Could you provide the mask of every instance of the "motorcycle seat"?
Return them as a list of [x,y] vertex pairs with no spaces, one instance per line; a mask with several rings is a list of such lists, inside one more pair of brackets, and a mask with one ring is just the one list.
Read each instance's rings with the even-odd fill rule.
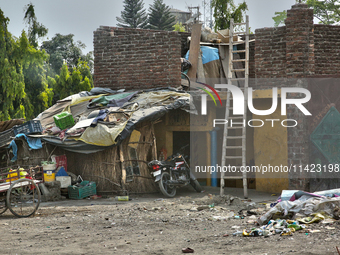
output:
[[173,161],[164,161],[161,163],[165,166],[175,167],[173,166],[175,166],[175,162]]

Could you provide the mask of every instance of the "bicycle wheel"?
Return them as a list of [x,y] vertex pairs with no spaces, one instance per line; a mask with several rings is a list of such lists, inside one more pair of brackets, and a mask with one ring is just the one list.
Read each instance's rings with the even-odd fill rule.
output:
[[38,186],[33,180],[27,179],[19,179],[11,184],[10,188],[7,192],[6,200],[7,206],[14,215],[18,217],[28,217],[34,214],[38,208],[40,203],[41,198],[41,194]]
[[2,196],[1,198],[0,196],[0,215],[2,214],[8,209],[6,203],[6,196]]

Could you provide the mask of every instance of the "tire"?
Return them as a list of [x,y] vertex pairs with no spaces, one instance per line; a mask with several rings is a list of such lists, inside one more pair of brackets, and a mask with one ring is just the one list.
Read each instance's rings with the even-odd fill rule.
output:
[[167,183],[170,179],[170,174],[168,172],[164,172],[161,174],[161,178],[159,182],[159,187],[160,189],[163,194],[164,195],[168,197],[174,197],[176,194],[176,186],[172,185],[168,185]]
[[200,193],[203,189],[197,180],[190,180],[190,183],[192,187],[196,190],[196,192]]
[[6,201],[6,197],[2,197],[0,200],[0,215],[4,213],[8,209],[7,206]]
[[[185,73],[181,72],[181,79],[182,79],[188,82],[188,87],[185,89],[190,90],[190,79]],[[185,85],[183,86],[182,84],[182,87],[187,87]]]
[[37,210],[40,204],[41,196],[40,190],[37,184],[33,180],[29,179],[20,179],[12,183],[8,191],[7,190],[6,203],[8,208],[15,216],[20,217],[29,217],[33,215]]

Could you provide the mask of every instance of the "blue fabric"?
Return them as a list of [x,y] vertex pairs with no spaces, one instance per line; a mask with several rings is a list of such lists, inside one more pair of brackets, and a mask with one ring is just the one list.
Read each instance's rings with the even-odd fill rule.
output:
[[[219,60],[219,53],[218,48],[211,47],[207,46],[201,46],[200,48],[202,52],[202,60],[203,64],[205,64],[215,60]],[[185,57],[188,61],[189,58],[189,50],[185,56]]]
[[54,176],[68,176],[68,175],[65,170],[64,167],[60,167],[56,175]]
[[[25,137],[30,148],[35,149],[41,149],[42,147],[41,139],[39,138],[34,138],[28,137],[24,134],[17,134],[14,138]],[[15,162],[17,159],[17,146],[14,139],[13,139],[8,147],[9,148],[13,147],[12,148],[12,151],[14,155],[14,157],[10,160],[13,162]]]
[[24,134],[18,134],[14,137],[16,138],[23,137],[25,137],[30,148],[35,149],[41,149],[42,147],[41,139],[40,138],[36,138],[28,137]]
[[103,121],[107,115],[108,111],[107,109],[103,109],[102,111],[101,109],[98,115],[92,122],[90,125],[90,127],[96,127],[99,120]]
[[8,147],[9,148],[13,147],[12,148],[12,151],[14,155],[14,156],[11,160],[11,162],[15,162],[17,159],[17,146],[14,140],[13,139]]

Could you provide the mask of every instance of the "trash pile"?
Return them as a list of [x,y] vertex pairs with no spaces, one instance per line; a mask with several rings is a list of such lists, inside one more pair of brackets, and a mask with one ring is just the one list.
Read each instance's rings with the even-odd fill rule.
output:
[[292,235],[293,232],[300,230],[306,229],[306,225],[301,225],[300,226],[299,221],[277,219],[279,220],[270,220],[267,225],[264,225],[259,228],[252,228],[251,230],[247,231],[246,229],[242,231],[238,231],[232,234],[235,236],[268,236],[278,234],[282,236]]
[[[315,222],[330,218],[340,219],[338,214],[340,205],[340,196],[339,198],[340,190],[338,189],[333,190],[323,191],[321,192],[309,193],[302,191],[296,191],[291,197],[288,201],[282,201],[281,197],[277,202],[273,204],[271,209],[257,220],[258,224],[262,225],[266,223],[273,218],[289,218],[293,219],[302,218],[306,218],[301,222],[308,223]],[[313,217],[312,219],[308,220],[312,215]],[[285,190],[281,193],[284,194]]]
[[[271,209],[256,220],[257,224],[261,226],[249,230],[237,231],[232,234],[235,236],[246,236],[250,237],[263,236],[268,236],[278,234],[282,236],[290,236],[295,232],[301,230],[307,233],[312,233],[320,231],[308,229],[308,224],[321,222],[330,224],[339,219],[340,209],[340,189],[333,189],[335,190],[319,191],[321,192],[310,193],[302,191],[283,191],[277,202],[271,204]],[[290,193],[290,197],[286,195]]]

